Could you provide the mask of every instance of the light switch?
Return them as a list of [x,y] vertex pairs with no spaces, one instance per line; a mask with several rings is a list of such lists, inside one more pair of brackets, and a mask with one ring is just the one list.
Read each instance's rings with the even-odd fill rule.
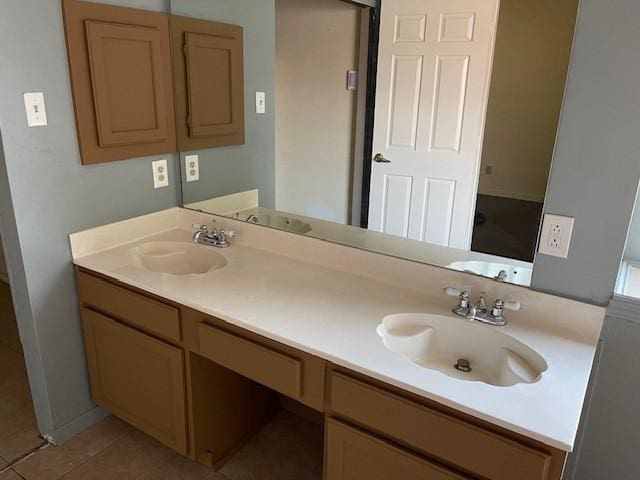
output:
[[574,218],[549,214],[545,214],[543,222],[539,248],[539,253],[562,258],[567,258],[569,250],[574,222]]
[[266,112],[266,96],[265,92],[256,92],[256,113],[259,114],[265,114]]
[[167,187],[169,184],[169,178],[167,166],[167,160],[163,159],[152,162],[153,175],[154,183],[154,188],[158,188]]
[[27,119],[27,123],[29,127],[42,126],[47,126],[47,119],[43,92],[32,92],[24,94],[24,101]]
[[185,155],[185,163],[186,181],[188,182],[199,181],[199,160],[198,155]]

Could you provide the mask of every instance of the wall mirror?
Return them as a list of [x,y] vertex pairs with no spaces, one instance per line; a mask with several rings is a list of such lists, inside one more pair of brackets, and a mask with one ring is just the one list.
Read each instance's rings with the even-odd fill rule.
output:
[[[238,83],[234,60],[219,43],[209,43],[207,56],[219,65],[211,71],[223,72],[222,79],[210,79],[211,89],[243,90],[243,106],[223,101],[221,117],[214,108],[202,108],[213,126],[232,123],[236,111],[244,113],[242,137],[232,144],[203,148],[196,144],[180,150],[183,206],[278,229],[528,286],[530,282],[545,193],[568,70],[579,0],[527,0],[383,1],[379,9],[372,0],[171,0],[171,15],[241,27],[243,79]],[[195,63],[185,35],[172,31],[173,50]],[[178,109],[178,115],[192,115]]]

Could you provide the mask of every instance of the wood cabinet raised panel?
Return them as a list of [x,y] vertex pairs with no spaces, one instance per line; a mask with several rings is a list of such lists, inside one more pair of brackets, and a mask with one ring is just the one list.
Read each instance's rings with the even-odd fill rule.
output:
[[187,454],[186,410],[183,351],[119,323],[110,318],[83,307],[82,312],[87,357],[94,400],[100,405],[183,455]]
[[169,18],[167,14],[72,0],[63,0],[63,7],[68,55],[80,152],[83,164],[91,164],[176,151],[175,120],[169,26]]
[[387,480],[395,478],[405,480],[470,480],[470,477],[464,477],[390,444],[362,431],[330,418],[326,423],[326,454],[325,465],[326,475],[325,480]]
[[179,16],[171,16],[171,23],[176,101],[178,146],[180,150],[188,150],[244,144],[244,89],[243,66],[243,27]]
[[186,307],[82,269],[76,269],[93,397],[97,403],[180,453],[208,465],[220,465],[273,413],[280,394],[325,415],[325,480],[384,480],[395,478],[406,480],[456,480],[473,479],[508,480],[561,480],[566,453],[348,369],[330,365],[323,359]]
[[171,152],[244,144],[244,118],[243,31],[242,27],[149,11],[75,0],[62,0],[70,74],[81,159],[84,165]]

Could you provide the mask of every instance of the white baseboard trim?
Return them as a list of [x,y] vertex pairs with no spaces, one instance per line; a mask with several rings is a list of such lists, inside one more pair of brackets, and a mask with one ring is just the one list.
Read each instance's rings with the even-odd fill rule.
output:
[[544,202],[544,195],[526,193],[518,192],[514,192],[500,189],[488,188],[483,188],[478,190],[478,194],[488,195],[492,196],[515,199],[520,200],[542,203]]
[[100,407],[96,407],[57,429],[52,432],[46,433],[48,432],[43,433],[43,437],[50,443],[54,445],[60,445],[84,430],[94,425],[109,415],[109,412]]

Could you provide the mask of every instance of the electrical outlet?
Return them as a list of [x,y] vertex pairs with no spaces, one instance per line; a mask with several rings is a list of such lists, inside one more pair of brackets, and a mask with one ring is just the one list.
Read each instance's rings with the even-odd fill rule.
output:
[[198,155],[185,155],[185,161],[186,181],[188,182],[199,181],[199,159]]
[[153,177],[155,189],[169,186],[169,177],[167,165],[167,160],[163,159],[152,162]]
[[539,253],[562,258],[567,258],[573,230],[574,218],[549,214],[545,214],[543,222],[539,248]]

